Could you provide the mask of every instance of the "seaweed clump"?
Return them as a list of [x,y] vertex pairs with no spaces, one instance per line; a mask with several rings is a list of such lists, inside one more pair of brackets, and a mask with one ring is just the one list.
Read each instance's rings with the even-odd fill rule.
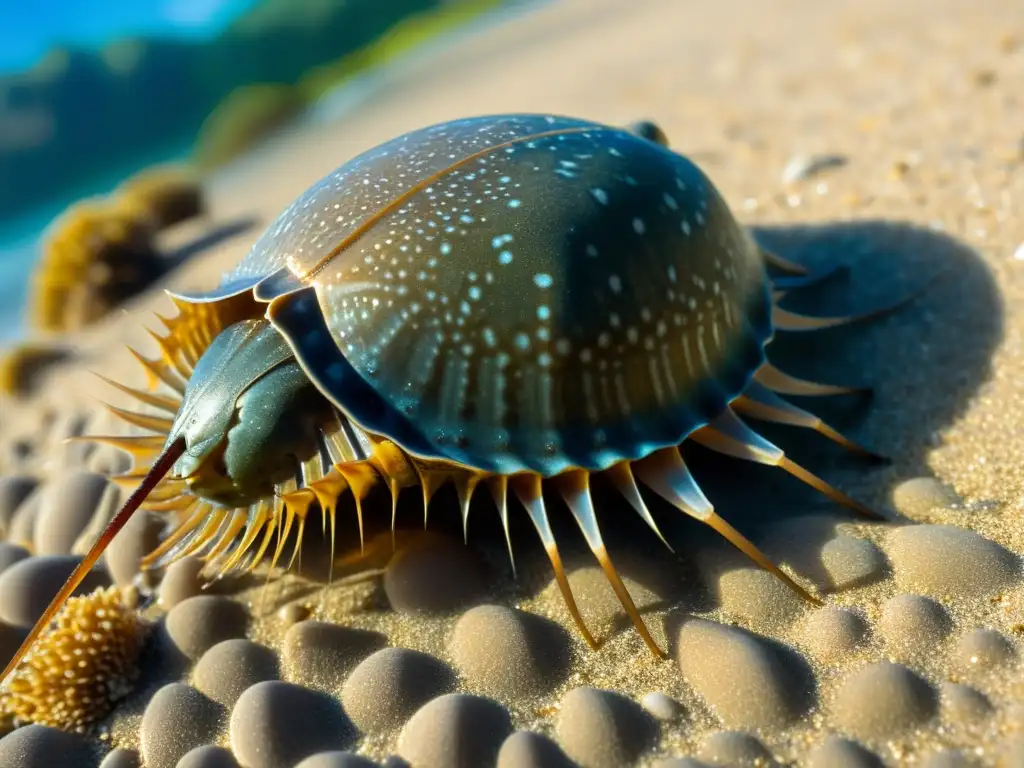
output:
[[128,695],[133,689],[139,673],[138,662],[148,626],[126,602],[118,588],[110,587],[83,596],[71,598],[57,616],[52,626],[16,668],[0,693],[0,713],[16,725],[34,723],[69,731],[83,733],[109,713],[114,703]]
[[157,229],[162,230],[201,215],[206,211],[202,187],[198,174],[188,168],[170,165],[161,165],[145,169],[127,180],[114,193],[133,206],[148,213]]
[[114,307],[131,297],[166,271],[165,261],[157,249],[154,237],[158,228],[149,210],[130,199],[100,198],[83,200],[72,206],[54,222],[44,239],[41,256],[34,275],[29,307],[29,320],[34,329],[51,332],[74,330],[100,319]]
[[33,391],[42,375],[55,364],[62,362],[70,357],[69,350],[54,346],[30,343],[17,345],[0,354],[0,394],[12,397],[25,397]]

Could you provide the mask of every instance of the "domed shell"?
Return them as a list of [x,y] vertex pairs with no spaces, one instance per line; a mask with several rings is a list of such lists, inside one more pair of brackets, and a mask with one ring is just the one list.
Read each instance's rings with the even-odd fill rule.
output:
[[502,475],[527,470],[550,476],[574,466],[595,471],[679,442],[719,413],[764,360],[763,346],[771,335],[770,298],[761,253],[706,176],[687,158],[625,130],[575,119],[538,115],[505,115],[453,121],[405,134],[352,159],[309,189],[273,223],[210,299],[252,289],[258,299],[272,303],[268,314],[317,386],[357,423],[422,457],[445,459]]

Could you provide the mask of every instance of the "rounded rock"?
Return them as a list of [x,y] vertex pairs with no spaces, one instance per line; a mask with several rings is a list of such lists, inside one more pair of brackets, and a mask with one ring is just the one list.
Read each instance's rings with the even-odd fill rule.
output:
[[881,614],[876,624],[876,630],[890,652],[899,652],[912,655],[932,650],[946,638],[952,629],[952,621],[943,606],[929,598],[916,595],[899,595],[888,600],[883,604]]
[[430,700],[454,689],[456,680],[453,671],[443,662],[423,652],[398,648],[386,648],[375,652],[360,663],[346,680],[341,690],[341,700],[346,711],[360,730],[369,733],[377,733],[402,726],[414,713]]
[[449,651],[456,665],[471,687],[483,693],[503,699],[538,695],[550,691],[564,680],[571,667],[569,639],[564,629],[553,622],[530,613],[498,605],[480,605],[466,612],[457,622],[449,642]]
[[7,475],[0,478],[0,536],[7,536],[14,517],[20,506],[37,488],[38,482],[35,478],[28,475]]
[[654,720],[635,702],[615,692],[588,687],[579,687],[570,691],[563,697],[555,728],[558,741],[570,758],[588,768],[614,768],[632,763],[657,740],[658,729]]
[[917,477],[902,482],[893,489],[892,500],[894,507],[901,513],[914,520],[929,519],[935,510],[950,510],[961,506],[962,500],[953,489],[930,477]]
[[31,556],[29,551],[24,547],[8,542],[0,541],[0,573],[2,573],[14,564],[26,559]]
[[338,702],[324,694],[296,685],[279,681],[265,681],[250,687],[239,698],[231,714],[229,730],[232,750],[244,768],[290,768],[307,757],[319,752],[344,749],[355,740],[356,732]]
[[681,757],[679,758],[671,758],[659,760],[652,764],[652,768],[713,768],[710,764],[702,760],[692,757]]
[[116,492],[116,488],[103,476],[92,472],[76,471],[61,475],[53,482],[44,487],[34,530],[34,551],[40,555],[63,555],[70,554],[77,539],[87,529],[103,503],[111,503],[111,499],[104,500],[105,495]]
[[808,615],[801,627],[801,643],[809,652],[813,656],[822,662],[833,663],[850,655],[864,639],[867,631],[867,626],[861,617],[848,609],[831,606],[826,606]]
[[26,637],[29,631],[27,627],[13,627],[0,620],[0,662],[5,666],[14,655]]
[[33,724],[16,729],[0,739],[0,765],[21,768],[55,768],[59,766],[73,766],[77,768],[93,768],[99,765],[99,757],[94,747],[84,739],[76,735],[45,726]]
[[575,765],[554,741],[538,733],[527,731],[517,731],[508,737],[502,745],[498,755],[496,768],[574,768]]
[[193,683],[195,687],[213,700],[230,709],[246,689],[259,682],[279,679],[278,658],[270,648],[241,638],[226,640],[216,644],[202,655],[193,671]]
[[178,761],[186,754],[197,747],[211,743],[215,739],[223,713],[222,708],[195,689],[182,683],[171,683],[159,689],[148,703],[142,718],[140,729],[141,751],[146,768],[176,768]]
[[447,613],[468,606],[482,598],[487,590],[481,567],[466,548],[438,536],[425,536],[394,555],[384,571],[383,586],[391,607],[399,613],[416,614]]
[[302,760],[295,768],[376,768],[376,764],[368,759],[350,752],[335,751],[317,753]]
[[746,732],[719,732],[709,735],[701,745],[697,753],[700,759],[713,765],[726,765],[735,768],[766,768],[777,765],[770,752],[757,738],[747,733]]
[[310,609],[306,606],[300,603],[292,603],[287,604],[279,609],[277,616],[281,620],[285,627],[290,627],[300,622],[308,619],[311,615]]
[[239,768],[238,762],[229,750],[215,745],[207,745],[193,749],[181,758],[175,768]]
[[38,518],[43,498],[42,488],[36,488],[19,506],[15,512],[8,527],[7,536],[8,541],[30,548],[34,548],[34,533],[36,522]]
[[99,768],[142,768],[142,759],[138,751],[131,749],[117,748],[108,753],[100,764]]
[[823,743],[812,750],[807,756],[806,768],[884,768],[883,761],[876,755],[861,745],[851,740],[836,736],[829,736]]
[[512,731],[511,719],[505,708],[491,699],[467,694],[451,693],[434,699],[417,711],[404,727],[399,738],[398,754],[415,768],[433,768],[444,765],[448,768],[477,768],[495,763],[502,744]]
[[952,652],[952,658],[959,668],[966,672],[988,671],[1009,664],[1015,657],[1015,649],[1008,639],[994,629],[976,628],[960,636],[957,640]]
[[[59,590],[82,558],[72,555],[32,556],[14,564],[0,574],[0,620],[17,627],[31,627],[43,613],[53,597]],[[80,586],[75,590],[74,595],[86,594],[100,587],[110,586],[110,577],[104,568],[96,567],[90,571]]]
[[346,675],[371,653],[385,645],[387,639],[380,633],[312,620],[295,623],[284,635],[281,654],[286,678],[318,690],[332,691],[344,681]]
[[805,610],[806,604],[795,592],[774,575],[762,569],[742,567],[725,572],[718,578],[718,595],[724,610],[758,628],[775,629],[785,628]]
[[661,692],[650,692],[642,697],[641,702],[641,706],[650,714],[658,720],[665,722],[671,722],[677,720],[682,714],[684,710],[681,704],[666,694]]
[[220,596],[202,595],[186,599],[169,611],[165,620],[166,632],[174,646],[191,661],[195,661],[216,644],[225,640],[244,637],[248,621],[246,610],[241,604]]
[[944,717],[947,722],[958,725],[967,725],[981,721],[992,714],[993,706],[987,697],[979,691],[967,685],[947,682],[942,684],[940,691]]
[[831,709],[834,720],[846,731],[862,739],[884,739],[909,730],[926,722],[934,716],[938,709],[938,700],[935,692],[928,682],[906,667],[892,662],[880,662],[860,669],[843,681],[832,703]]
[[846,535],[839,535],[825,543],[821,551],[822,564],[830,580],[833,589],[842,590],[862,586],[875,581],[883,575],[887,567],[887,562],[883,554],[873,542]]
[[201,574],[205,563],[193,556],[187,556],[170,564],[167,568],[159,587],[158,599],[161,606],[168,610],[189,598],[201,595],[203,583]]
[[810,670],[799,657],[748,632],[701,619],[692,619],[683,624],[678,635],[677,660],[683,675],[727,727],[745,729],[778,728],[798,718],[812,707],[814,683]]
[[131,586],[140,572],[140,560],[159,546],[164,522],[154,514],[146,512],[137,512],[126,524],[110,543],[104,555],[107,568],[116,584],[120,586]]
[[968,530],[948,525],[915,525],[895,529],[888,536],[888,548],[897,583],[904,588],[937,597],[974,598],[990,595],[1011,584],[1020,577],[1020,563],[1018,558],[998,544]]

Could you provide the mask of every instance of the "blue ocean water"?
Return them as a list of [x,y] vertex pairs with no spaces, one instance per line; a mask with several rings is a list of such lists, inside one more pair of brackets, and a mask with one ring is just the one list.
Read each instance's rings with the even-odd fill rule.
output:
[[84,47],[99,47],[114,39],[137,36],[156,36],[201,39],[217,34],[240,13],[256,4],[256,0],[113,0],[33,0],[29,2],[0,2],[0,73],[20,71],[30,67],[55,45],[74,45]]
[[[100,47],[113,40],[135,36],[155,36],[200,39],[214,36],[239,14],[256,4],[257,0],[90,0],[34,0],[30,2],[0,2],[0,73],[23,71],[29,68],[55,46]],[[67,189],[66,199],[10,219],[0,210],[0,344],[20,334],[28,279],[38,252],[40,235],[54,216],[70,203],[85,196],[107,192],[125,177],[142,166],[137,161],[134,167],[110,168],[109,178],[96,180],[87,188]],[[148,162],[158,162],[179,159],[187,153],[187,147],[159,149]]]

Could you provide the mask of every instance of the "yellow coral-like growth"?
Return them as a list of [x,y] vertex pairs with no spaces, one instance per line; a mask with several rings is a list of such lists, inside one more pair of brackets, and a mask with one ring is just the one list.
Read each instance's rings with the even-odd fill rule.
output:
[[55,622],[13,672],[6,687],[0,690],[0,713],[18,723],[31,722],[70,731],[83,732],[108,714],[113,704],[131,691],[138,674],[138,659],[145,635],[146,626],[131,607],[127,605],[116,586],[70,599],[57,616]]
[[121,185],[115,194],[149,213],[157,227],[161,230],[202,214],[205,206],[201,184],[197,174],[188,168],[177,166],[156,166],[140,172]]
[[45,238],[40,259],[34,276],[29,308],[30,322],[35,328],[46,331],[71,330],[88,324],[102,317],[115,306],[137,293],[163,272],[165,268],[155,245],[156,224],[148,209],[133,199],[88,199],[73,205],[54,222]]

